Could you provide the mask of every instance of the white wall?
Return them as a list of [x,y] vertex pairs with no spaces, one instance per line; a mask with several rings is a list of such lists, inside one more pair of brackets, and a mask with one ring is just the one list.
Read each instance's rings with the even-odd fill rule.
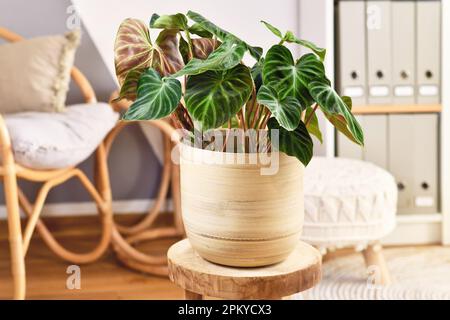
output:
[[[72,0],[85,25],[103,57],[112,74],[114,74],[113,53],[114,40],[116,32],[121,22],[128,17],[137,18],[147,22],[153,13],[164,14],[185,13],[189,10],[196,11],[225,29],[248,41],[251,45],[260,46],[266,50],[273,44],[278,40],[259,21],[266,20],[282,30],[291,30],[297,34],[298,28],[298,0],[290,0],[265,1],[257,0],[232,0],[222,1],[200,0],[172,0],[168,1],[158,0],[130,0],[126,1],[120,0]],[[247,63],[252,63],[250,59]]]
[[[189,10],[197,11],[223,28],[232,32],[254,45],[261,46],[267,51],[277,40],[259,21],[265,20],[278,27],[281,31],[290,30],[301,37],[315,42],[320,46],[327,47],[329,53],[327,68],[330,72],[330,78],[333,78],[333,45],[332,37],[327,38],[333,23],[332,0],[282,0],[272,1],[250,0],[230,0],[221,2],[208,0],[173,0],[169,1],[155,0],[131,0],[127,1],[113,0],[72,0],[77,10],[110,71],[114,77],[114,55],[113,50],[115,34],[122,20],[129,17],[137,18],[147,22],[153,13],[164,14],[171,14],[179,12],[185,13]],[[319,117],[325,142],[322,146],[315,138],[315,155],[334,154],[333,129],[323,117]],[[158,144],[158,138],[150,138],[150,142],[159,155],[161,148]],[[292,45],[294,52],[300,53],[300,48]],[[247,58],[245,62],[252,64],[251,58]],[[152,131],[148,136],[156,133]]]

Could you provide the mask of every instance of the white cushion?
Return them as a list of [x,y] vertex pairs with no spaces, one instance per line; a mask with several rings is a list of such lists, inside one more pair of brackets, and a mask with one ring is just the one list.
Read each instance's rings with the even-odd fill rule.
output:
[[57,113],[28,112],[4,115],[5,120],[10,136],[16,162],[24,166],[35,169],[53,169],[64,168],[77,165],[89,157],[95,150],[108,133],[115,126],[118,116],[107,103],[97,103],[93,104],[81,104],[67,107],[65,111]]
[[304,185],[305,207],[305,220],[303,232],[303,240],[322,247],[340,247],[348,245],[363,245],[386,236],[395,226],[395,221],[397,202],[397,188],[394,177],[389,173],[371,163],[349,159],[315,157],[305,170]]

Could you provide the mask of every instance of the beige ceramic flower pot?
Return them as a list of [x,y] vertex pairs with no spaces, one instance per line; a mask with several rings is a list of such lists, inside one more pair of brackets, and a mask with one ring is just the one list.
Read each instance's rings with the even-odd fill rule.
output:
[[[279,169],[275,175],[261,175],[261,160],[249,164],[250,155],[214,152],[182,146],[181,151],[181,184],[182,214],[187,236],[193,247],[204,259],[223,265],[242,267],[252,267],[268,265],[282,261],[292,252],[299,240],[302,228],[304,215],[303,192],[303,167],[297,159],[283,154],[272,153],[272,157],[279,156]],[[217,160],[226,155],[231,162],[221,163]],[[237,160],[245,160],[245,164],[237,164]]]

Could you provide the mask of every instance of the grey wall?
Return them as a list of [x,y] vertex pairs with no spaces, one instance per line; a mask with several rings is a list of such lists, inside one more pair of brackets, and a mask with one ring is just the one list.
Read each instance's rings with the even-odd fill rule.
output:
[[[118,200],[129,199],[144,199],[153,198],[159,182],[161,169],[156,159],[139,128],[135,126],[125,130],[117,140],[112,150],[109,161],[114,199]],[[67,9],[71,4],[69,0],[41,0],[37,1],[21,0],[0,0],[0,25],[10,29],[26,37],[31,37],[54,34],[60,34],[68,31],[66,27]],[[77,52],[75,63],[88,78],[96,91],[99,101],[107,101],[109,96],[116,86],[104,64],[95,46],[87,33],[83,31],[83,37],[81,45]],[[71,202],[86,201],[90,199],[76,181],[70,181],[52,191],[49,197],[49,202]],[[68,104],[83,102],[78,89],[72,84],[68,99]],[[28,183],[23,183],[24,191],[33,199],[38,188],[38,184]],[[88,159],[80,166],[91,174],[92,171],[92,159]],[[3,204],[3,193],[0,189],[0,200]]]

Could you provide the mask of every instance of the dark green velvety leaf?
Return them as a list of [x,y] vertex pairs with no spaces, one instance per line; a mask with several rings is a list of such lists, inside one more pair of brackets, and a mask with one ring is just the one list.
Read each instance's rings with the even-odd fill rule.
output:
[[197,23],[195,23],[187,30],[192,34],[194,34],[199,36],[203,38],[212,38],[213,36],[214,35],[210,32],[201,27],[201,25]]
[[280,38],[283,38],[283,36],[280,30],[275,27],[267,22],[263,21],[261,21],[267,28],[269,30],[275,35]]
[[257,61],[251,69],[251,74],[254,81],[256,91],[258,91],[261,86],[262,86],[262,70],[264,63],[264,58],[261,58],[261,60]]
[[188,17],[197,23],[200,27],[209,32],[215,36],[222,41],[225,41],[227,38],[235,42],[240,43],[244,43],[246,48],[253,57],[257,60],[261,58],[263,51],[261,47],[255,47],[251,46],[240,39],[236,36],[229,32],[219,27],[201,15],[190,10],[187,14]]
[[306,40],[298,39],[291,31],[287,31],[286,35],[284,36],[284,40],[289,43],[295,43],[307,48],[314,52],[314,53],[320,57],[321,61],[324,61],[326,54],[326,49],[318,47],[318,46],[311,42]]
[[271,112],[273,116],[277,119],[279,124],[285,129],[291,131],[297,128],[301,119],[302,107],[299,101],[295,98],[291,96],[288,96],[282,99],[278,95],[277,91],[272,88],[268,86],[263,85],[259,90],[257,96],[257,102],[267,107]]
[[[268,124],[269,130],[275,129],[279,130],[279,143],[278,147],[279,151],[286,153],[287,155],[296,157],[302,164],[306,166],[310,161],[313,155],[313,142],[311,137],[306,128],[304,123],[300,122],[299,126],[293,131],[289,131],[280,126],[275,118],[270,118]],[[272,151],[276,151],[276,143],[272,140],[272,146],[274,150]],[[269,133],[269,137],[271,136]]]
[[325,68],[323,64],[316,55],[311,53],[303,55],[300,59],[297,60],[296,67],[298,71],[298,76],[301,81],[306,88],[309,83],[313,81],[318,79],[327,83],[330,84],[330,81],[326,77],[325,72]]
[[315,136],[322,144],[323,140],[321,130],[320,130],[318,118],[316,112],[314,112],[312,107],[309,107],[306,111],[305,115],[305,119],[310,119],[308,124],[307,125],[307,129],[310,134]]
[[308,91],[306,83],[310,76],[310,72],[314,69],[307,67],[313,60],[307,57],[304,58],[295,63],[291,53],[285,46],[279,45],[274,45],[267,53],[264,61],[263,70],[263,84],[271,86],[278,91],[281,98],[288,96],[294,97],[301,102],[302,106],[307,107],[311,105],[313,101]]
[[124,120],[144,120],[159,119],[167,116],[173,112],[177,107],[182,95],[181,83],[177,79],[165,78],[161,79],[160,74],[154,69],[150,68],[141,75],[139,80],[136,100],[130,107],[123,117]]
[[213,71],[209,71],[193,76],[189,76],[186,85],[185,100],[187,109],[194,120],[204,131],[211,129],[220,127],[237,113],[249,98],[252,90],[253,84],[249,68],[240,64],[229,70]]
[[170,15],[164,15],[160,16],[157,14],[153,14],[150,21],[150,27],[153,28],[163,29],[167,29],[186,30],[188,27],[188,21],[185,15],[181,13],[176,13],[178,14]]
[[194,75],[202,73],[208,71],[221,70],[225,70],[230,69],[234,67],[240,63],[244,54],[246,50],[244,43],[236,43],[232,40],[227,39],[213,52],[209,55],[207,59],[203,60],[196,58],[189,61],[182,70],[173,75],[173,77],[178,77],[186,75]]
[[315,81],[310,83],[308,87],[312,97],[317,102],[327,118],[335,127],[353,141],[360,145],[364,145],[364,137],[362,129],[358,122],[351,112],[350,108],[335,91],[332,87],[322,81]]
[[259,61],[261,58],[263,54],[263,48],[259,47],[256,47],[247,45],[247,48],[250,54],[255,60]]

